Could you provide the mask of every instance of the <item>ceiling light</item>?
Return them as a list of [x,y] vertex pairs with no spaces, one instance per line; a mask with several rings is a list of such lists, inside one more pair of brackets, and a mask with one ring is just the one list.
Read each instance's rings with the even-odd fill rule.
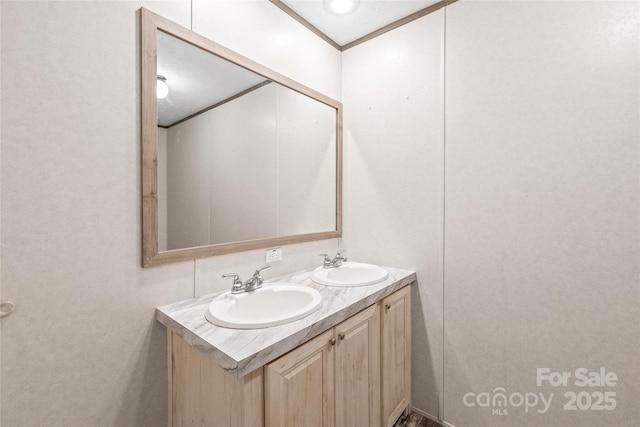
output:
[[156,91],[157,99],[162,99],[166,97],[168,95],[169,89],[166,83],[166,79],[164,76],[158,75],[157,78],[157,82]]
[[354,12],[357,8],[361,0],[324,0],[324,6],[327,11],[332,14],[337,15],[345,15]]

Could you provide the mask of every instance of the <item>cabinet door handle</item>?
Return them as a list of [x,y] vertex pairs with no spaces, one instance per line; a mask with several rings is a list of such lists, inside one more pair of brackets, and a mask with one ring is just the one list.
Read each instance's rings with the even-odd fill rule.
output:
[[391,304],[388,303],[386,304],[385,305],[386,310],[389,310],[391,308]]
[[344,340],[345,339],[345,335],[344,333],[340,333],[338,336],[340,340]]
[[334,346],[336,343],[336,339],[334,338],[332,338],[329,342],[331,346]]

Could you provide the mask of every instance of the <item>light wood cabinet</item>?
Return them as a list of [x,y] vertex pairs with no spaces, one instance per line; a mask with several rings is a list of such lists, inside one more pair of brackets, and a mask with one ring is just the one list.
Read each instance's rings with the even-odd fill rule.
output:
[[377,425],[380,418],[380,312],[379,305],[375,305],[345,321],[336,327],[337,341],[335,352],[335,389],[336,427]]
[[184,427],[191,426],[206,427],[210,426],[241,427],[263,427],[264,408],[263,403],[263,370],[259,369],[241,378],[237,379],[223,369],[216,363],[174,333],[168,332],[169,360],[169,377],[168,425]]
[[302,345],[286,355],[269,364],[265,368],[265,427],[302,426],[334,426],[333,388],[334,384],[334,347],[328,343],[333,340],[334,331],[330,330]]
[[321,427],[376,426],[380,417],[380,338],[379,305],[374,305],[350,318],[313,340],[301,346],[265,367],[265,427],[277,427],[317,426]]
[[381,375],[382,403],[382,413],[383,427],[391,427],[403,412],[407,414],[410,409],[411,397],[411,314],[410,287],[406,287],[382,300],[382,306],[381,339],[383,344],[381,353],[382,363]]
[[168,331],[169,383],[169,426],[290,427],[304,426],[311,427],[392,426],[401,414],[410,410],[410,368],[410,287],[407,286],[250,374],[237,379],[172,331]]

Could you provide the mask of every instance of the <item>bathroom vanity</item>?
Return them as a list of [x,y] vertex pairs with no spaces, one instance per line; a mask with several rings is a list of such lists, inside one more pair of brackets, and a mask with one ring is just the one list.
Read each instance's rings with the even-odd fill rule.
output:
[[[146,267],[225,254],[342,237],[342,103],[144,8],[140,10],[141,27],[142,173],[142,264]],[[378,282],[375,269],[349,262],[338,254],[332,261],[325,255],[323,278],[311,281],[312,270],[276,279],[286,286],[258,289],[263,280],[256,270],[250,289],[233,274],[235,299],[220,295],[210,295],[157,308],[157,318],[168,330],[169,426],[259,426],[276,427],[391,426],[410,406],[410,284],[416,280],[415,272],[388,268]],[[263,309],[281,316],[305,295],[310,294],[313,313],[286,317],[287,323],[265,323],[265,317],[257,320],[262,329],[232,329],[253,322],[252,314]],[[189,85],[172,85],[167,98],[157,97],[158,82],[168,86],[181,79],[189,81]],[[241,217],[235,207],[247,200],[260,200],[261,210],[244,210]],[[240,177],[230,165],[251,163],[252,173]],[[359,286],[334,286],[360,275]],[[257,121],[274,126],[246,126]],[[177,205],[180,215],[167,214]],[[288,203],[276,195],[287,194]],[[375,281],[363,280],[372,273]],[[189,144],[178,142],[189,136]],[[239,291],[251,291],[239,298]]]
[[322,304],[316,312],[290,323],[269,328],[240,330],[215,326],[205,319],[204,312],[216,294],[157,308],[157,319],[167,327],[169,426],[203,425],[208,426],[278,427],[291,426],[391,426],[410,409],[411,367],[410,286],[417,278],[414,272],[386,267],[390,276],[384,281],[375,285],[338,288],[317,284],[310,279],[311,270],[277,279],[312,287],[322,294]]

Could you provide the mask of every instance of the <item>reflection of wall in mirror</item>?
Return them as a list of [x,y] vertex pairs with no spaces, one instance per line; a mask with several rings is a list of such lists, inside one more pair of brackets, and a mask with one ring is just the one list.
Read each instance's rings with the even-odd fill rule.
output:
[[182,124],[170,127],[167,131],[167,237],[168,249],[203,246],[209,243],[209,213],[210,209],[209,192],[211,175],[209,158],[211,149],[210,120],[207,114],[201,114]]
[[167,130],[159,127],[158,129],[157,148],[157,181],[158,203],[158,243],[159,251],[166,251],[168,246],[167,241],[167,199],[166,184],[167,174],[166,170],[167,164]]
[[334,230],[336,226],[336,110],[299,93],[279,86],[278,107],[278,190],[281,195],[278,199],[278,235],[282,236]]
[[251,240],[276,236],[276,200],[277,196],[276,173],[277,164],[276,149],[276,130],[277,126],[276,113],[276,85],[269,84],[216,108],[210,112],[213,133],[212,144],[211,169],[212,173],[210,199],[211,204],[210,226],[211,230],[210,243],[220,243]]
[[[159,217],[159,251],[172,249],[324,231],[335,229],[335,154],[335,109],[277,84],[269,84],[166,130],[167,145],[166,166],[162,165],[161,133],[165,131],[159,128],[158,167]],[[166,196],[162,194],[162,181],[166,182]],[[160,176],[166,170],[167,177]],[[163,235],[167,236],[163,247]]]

